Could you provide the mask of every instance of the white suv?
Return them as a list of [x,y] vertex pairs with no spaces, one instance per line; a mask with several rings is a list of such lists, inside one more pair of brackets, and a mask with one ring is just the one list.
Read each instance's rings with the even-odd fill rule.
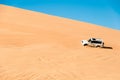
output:
[[82,40],[82,42],[81,42],[83,46],[88,46],[86,45],[90,46],[99,47],[104,47],[104,43],[102,39],[95,38],[91,38],[88,40]]

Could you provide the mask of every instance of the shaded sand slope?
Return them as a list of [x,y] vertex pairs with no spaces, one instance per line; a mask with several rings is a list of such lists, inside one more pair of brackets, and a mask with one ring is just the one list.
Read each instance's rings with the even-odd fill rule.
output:
[[[120,80],[120,41],[120,31],[110,29],[95,25],[82,22],[75,21],[48,15],[21,9],[3,5],[0,5],[0,80]],[[105,43],[105,48],[99,48],[83,47],[80,42],[81,40],[90,38],[91,37],[95,37],[104,39]]]

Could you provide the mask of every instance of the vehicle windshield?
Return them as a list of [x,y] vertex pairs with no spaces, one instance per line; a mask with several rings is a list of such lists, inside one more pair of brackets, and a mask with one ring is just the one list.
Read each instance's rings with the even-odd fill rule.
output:
[[91,42],[91,39],[89,39],[88,42]]

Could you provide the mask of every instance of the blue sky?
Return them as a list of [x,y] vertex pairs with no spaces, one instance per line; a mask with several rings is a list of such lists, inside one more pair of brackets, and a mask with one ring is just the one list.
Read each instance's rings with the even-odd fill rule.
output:
[[0,0],[0,3],[3,4],[4,4],[17,7],[26,9],[40,12],[52,15],[68,18],[75,20],[77,20],[90,23],[99,25],[111,28],[120,30],[120,0]]

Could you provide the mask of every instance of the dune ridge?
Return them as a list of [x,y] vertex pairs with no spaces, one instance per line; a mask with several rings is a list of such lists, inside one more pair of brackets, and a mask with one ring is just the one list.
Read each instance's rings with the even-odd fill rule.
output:
[[[119,34],[120,36],[120,32],[119,30],[115,30],[96,25],[78,21],[71,20],[64,18],[62,18],[41,13],[22,9],[4,5],[0,5],[0,80],[120,80],[120,68],[119,70],[120,64],[120,39]],[[104,40],[105,44],[105,48],[101,48],[83,47],[80,42],[81,40],[90,38],[91,37],[101,38]]]

